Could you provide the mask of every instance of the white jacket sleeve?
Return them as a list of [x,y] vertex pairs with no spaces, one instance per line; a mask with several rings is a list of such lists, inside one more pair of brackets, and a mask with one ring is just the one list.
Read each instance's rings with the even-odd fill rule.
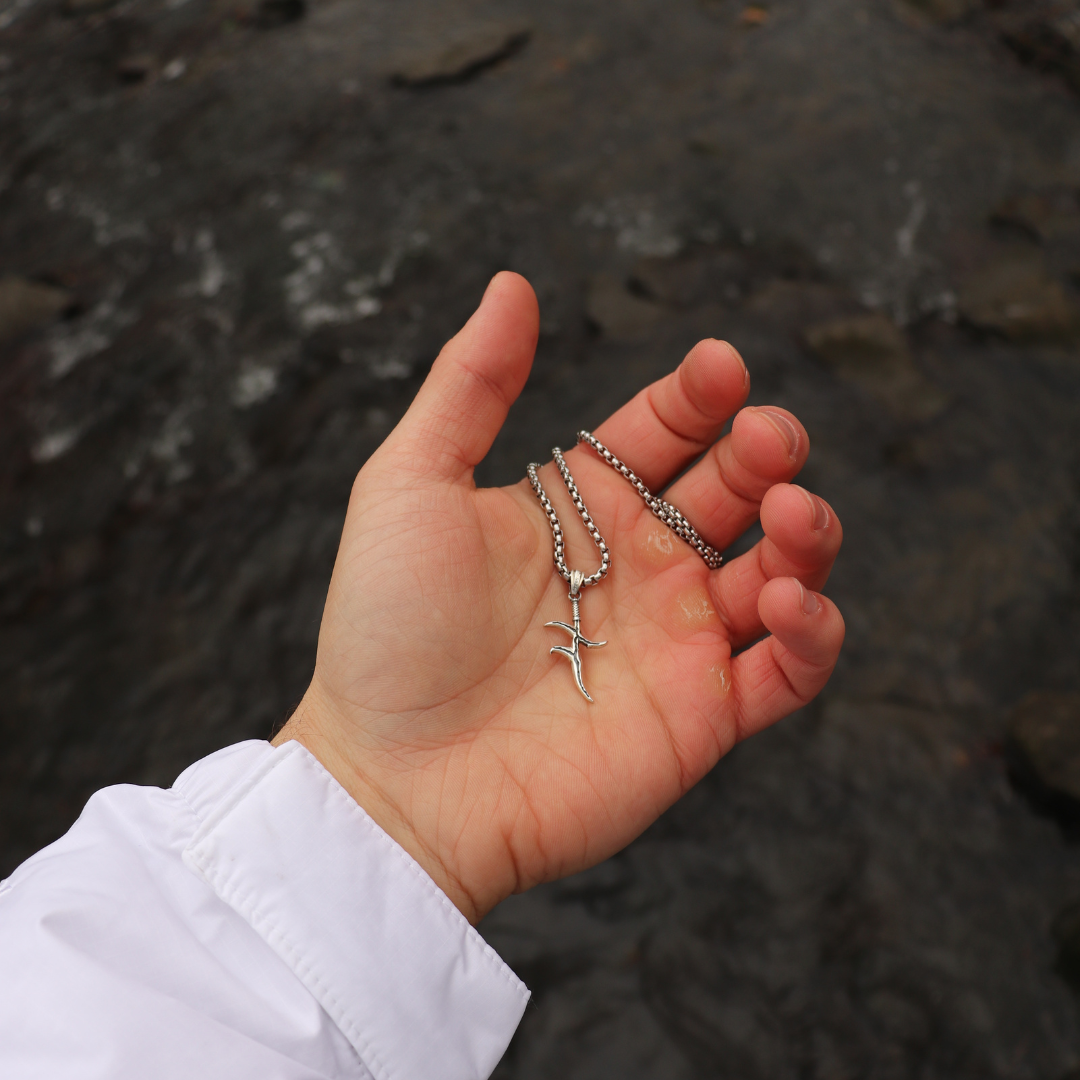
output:
[[0,1076],[14,1080],[220,1078],[260,1080],[341,1077],[383,1080],[462,1080],[487,1077],[501,1057],[526,1006],[528,991],[409,855],[388,837],[301,745],[248,742],[229,747],[191,766],[170,790],[119,785],[94,794],[73,829],[0,882]]

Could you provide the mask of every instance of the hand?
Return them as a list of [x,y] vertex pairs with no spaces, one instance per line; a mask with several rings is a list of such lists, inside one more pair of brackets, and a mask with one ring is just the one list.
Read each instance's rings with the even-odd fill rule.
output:
[[[475,922],[507,895],[593,865],[626,845],[703,776],[734,744],[812,700],[831,675],[845,631],[838,609],[820,593],[841,543],[841,524],[825,502],[788,482],[807,460],[808,437],[796,418],[780,408],[744,409],[723,438],[665,494],[715,548],[725,549],[760,516],[766,537],[749,552],[715,571],[648,512],[636,491],[589,448],[572,448],[565,458],[613,557],[609,577],[582,593],[582,632],[608,645],[583,653],[584,680],[596,703],[581,696],[566,658],[548,651],[568,638],[544,622],[570,619],[567,583],[553,568],[551,529],[529,484],[478,491],[472,477],[528,377],[538,333],[537,301],[524,278],[505,272],[492,281],[477,312],[443,350],[406,415],[356,478],[323,618],[314,677],[300,706],[274,742],[296,739],[309,748],[367,812],[418,861],[467,917]],[[749,393],[749,377],[739,356],[727,343],[699,342],[675,372],[650,386],[596,430],[596,436],[658,492],[706,449]],[[600,561],[552,463],[539,473],[567,534],[567,565],[591,574]]]

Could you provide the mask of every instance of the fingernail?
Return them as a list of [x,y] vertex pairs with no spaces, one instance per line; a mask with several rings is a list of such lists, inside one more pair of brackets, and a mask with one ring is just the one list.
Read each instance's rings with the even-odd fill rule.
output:
[[734,354],[741,364],[743,372],[743,387],[748,389],[750,381],[750,376],[747,366],[740,353],[733,347],[729,346]]
[[787,443],[789,458],[793,461],[797,458],[800,442],[800,435],[789,419],[778,410],[768,407],[758,407],[756,411],[766,416]]
[[802,491],[810,506],[812,517],[812,527],[813,531],[819,531],[827,527],[831,521],[828,509],[822,500],[798,485],[792,485]]
[[821,605],[815,593],[806,589],[799,583],[801,594],[801,608],[804,614],[809,615],[813,615],[820,609]]
[[748,390],[750,382],[750,377],[748,369],[744,360],[738,350],[728,342],[724,340],[713,338],[712,341],[724,348],[738,361],[741,366],[743,374],[742,381],[744,390]]

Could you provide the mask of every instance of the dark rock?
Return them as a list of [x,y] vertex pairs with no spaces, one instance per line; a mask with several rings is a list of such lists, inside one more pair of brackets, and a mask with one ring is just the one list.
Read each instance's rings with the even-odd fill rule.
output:
[[707,303],[732,303],[742,298],[749,287],[750,271],[745,253],[737,249],[722,249],[715,251],[697,252],[684,257],[672,258],[647,257],[639,261],[632,272],[629,283],[632,291],[646,298],[678,308],[688,309]]
[[1080,90],[1080,9],[1075,5],[1047,4],[1034,16],[1026,12],[1008,13],[1002,21],[1002,38],[1022,62],[1043,71],[1061,75],[1073,89]]
[[1054,817],[1071,831],[1080,826],[1080,694],[1036,692],[1026,696],[1009,719],[1006,749],[1011,773],[1015,784],[1039,810]]
[[829,321],[809,327],[804,334],[807,345],[838,377],[859,387],[877,400],[899,421],[925,422],[939,414],[948,402],[947,395],[925,377],[915,364],[905,337],[887,317],[879,313],[869,313]]
[[1023,231],[1033,239],[1045,242],[1063,236],[1074,236],[1080,233],[1080,192],[1070,187],[1057,187],[1021,193],[1006,199],[991,212],[991,219],[993,223],[1015,227]]
[[14,275],[0,278],[0,342],[13,339],[56,318],[72,305],[72,297],[68,291],[49,285],[34,282]]
[[252,19],[253,23],[260,28],[271,29],[298,21],[303,18],[306,12],[306,0],[260,0],[254,12]]
[[1006,255],[977,272],[961,286],[958,302],[959,315],[974,327],[1000,334],[1013,341],[1047,342],[1069,340],[1075,337],[1080,327],[1080,306],[1062,284],[1052,276],[1043,255],[1037,251],[1018,250]]
[[586,299],[586,316],[593,327],[605,337],[615,341],[633,341],[648,335],[664,314],[664,310],[656,304],[633,294],[622,281],[609,275],[596,275],[588,281]]
[[93,14],[109,9],[114,6],[119,0],[64,0],[61,10],[65,16],[74,17]]
[[990,215],[993,224],[1018,231],[1041,245],[1045,253],[1047,265],[1051,272],[1075,281],[1080,280],[1080,191],[1073,187],[1058,186],[1019,193],[1002,202]]
[[526,45],[531,35],[531,27],[520,23],[475,28],[472,33],[457,38],[434,49],[405,59],[391,75],[391,81],[396,85],[407,87],[424,87],[465,81],[491,66],[515,54]]
[[[1054,921],[1052,931],[1058,950],[1055,970],[1075,992],[1080,993],[1080,900],[1069,905],[1058,914]],[[1076,1075],[1080,1076],[1080,1070],[1076,1070]]]
[[132,84],[144,82],[156,71],[157,65],[156,58],[150,53],[139,53],[124,57],[117,65],[117,74],[121,82]]
[[940,24],[950,24],[961,20],[978,10],[983,6],[982,0],[905,0],[910,7],[933,22]]
[[95,535],[91,535],[72,542],[65,546],[59,554],[55,570],[60,584],[67,587],[81,583],[91,576],[101,565],[104,554],[101,538]]
[[746,307],[749,312],[798,335],[809,325],[841,316],[859,314],[860,306],[850,293],[831,285],[812,281],[779,279],[769,281],[750,296]]

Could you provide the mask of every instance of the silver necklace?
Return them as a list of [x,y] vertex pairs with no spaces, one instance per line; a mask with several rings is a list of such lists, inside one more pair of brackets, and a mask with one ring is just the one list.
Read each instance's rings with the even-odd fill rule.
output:
[[[608,573],[611,563],[610,551],[585,505],[559,447],[552,449],[552,455],[576,510],[601,556],[600,567],[588,577],[580,570],[570,570],[565,559],[565,539],[560,521],[538,477],[538,463],[530,463],[527,468],[528,479],[550,523],[554,540],[554,564],[559,573],[571,585],[568,597],[572,604],[573,625],[560,621],[547,622],[544,626],[562,629],[571,635],[570,646],[553,646],[549,653],[565,655],[571,664],[577,687],[589,702],[593,701],[584,684],[582,673],[580,647],[599,648],[608,643],[589,640],[581,634],[580,603],[582,589],[600,582]],[[669,528],[694,548],[712,570],[721,566],[722,556],[705,542],[677,508],[651,493],[646,485],[590,432],[579,430],[576,441],[590,445],[603,460],[630,482],[638,492],[651,512]]]

